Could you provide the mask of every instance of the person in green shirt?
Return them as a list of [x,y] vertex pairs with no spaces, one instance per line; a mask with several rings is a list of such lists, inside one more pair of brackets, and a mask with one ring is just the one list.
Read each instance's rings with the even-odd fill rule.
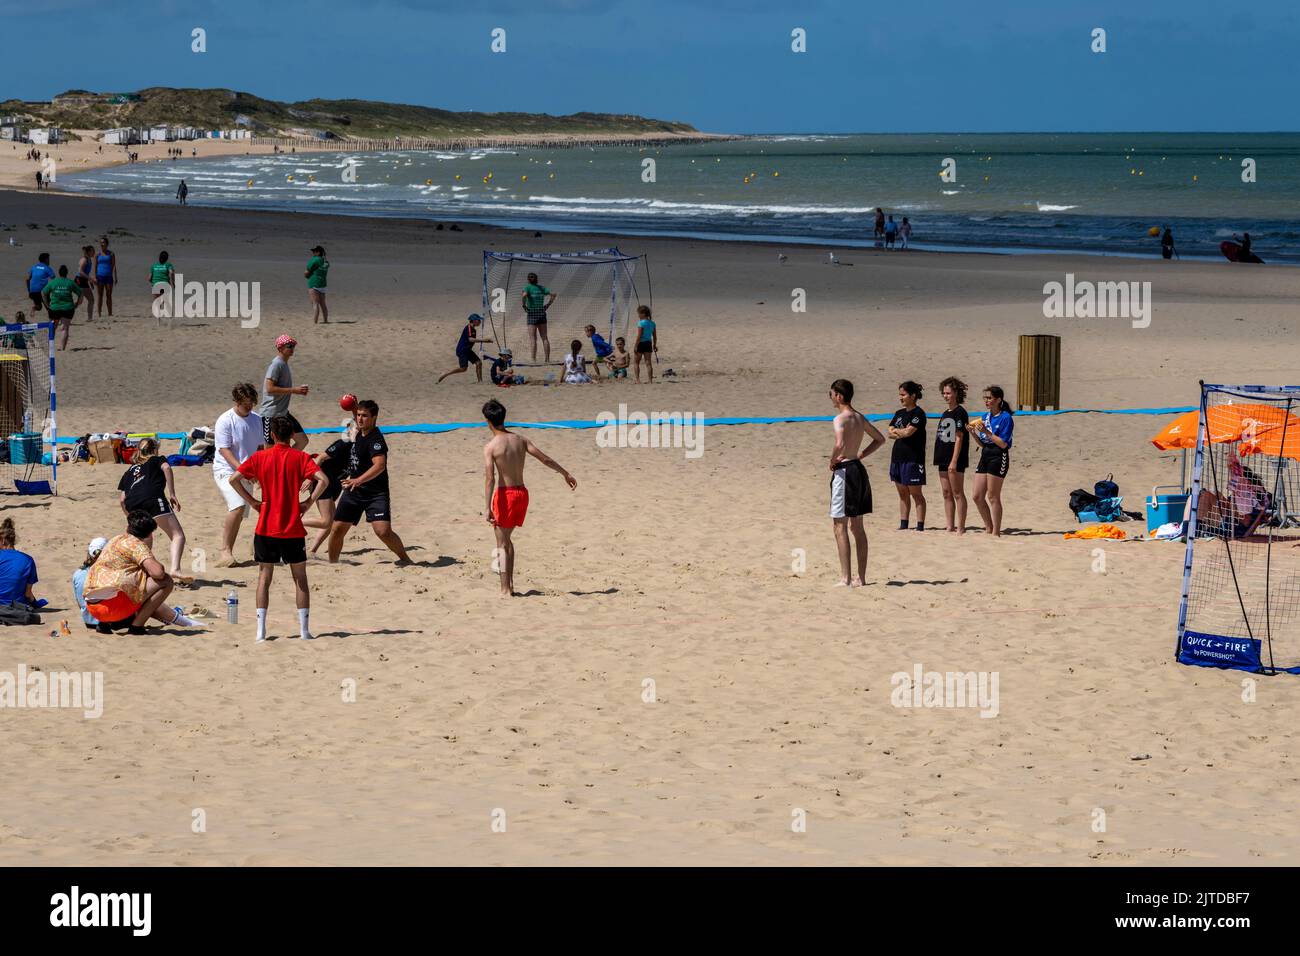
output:
[[547,328],[547,311],[556,299],[556,295],[548,289],[540,285],[538,275],[530,272],[527,277],[527,283],[523,290],[521,301],[527,317],[527,323],[532,349],[532,361],[535,365],[537,358],[537,341],[539,334],[544,347],[544,362],[550,364],[550,349]]
[[59,334],[59,350],[66,350],[69,336],[72,319],[84,295],[81,288],[69,277],[66,264],[59,267],[58,276],[49,280],[46,284],[41,294],[45,307]]
[[[150,285],[154,300],[152,311],[160,325],[163,314],[171,318],[170,299],[174,286],[174,267],[169,261],[169,254],[165,251],[160,251],[158,261],[150,267]],[[165,304],[157,301],[163,296],[168,296],[169,300]]]
[[307,265],[305,274],[310,299],[314,306],[313,323],[328,324],[328,308],[326,304],[328,261],[325,257],[325,249],[318,245],[310,250],[312,256]]

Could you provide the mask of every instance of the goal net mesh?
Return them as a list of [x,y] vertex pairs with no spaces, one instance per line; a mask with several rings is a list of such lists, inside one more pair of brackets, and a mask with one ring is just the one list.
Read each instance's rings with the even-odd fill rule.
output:
[[47,450],[52,463],[56,455],[52,444],[54,427],[52,400],[53,369],[51,328],[48,323],[0,325],[0,493],[53,494],[55,473],[54,464],[43,464]]

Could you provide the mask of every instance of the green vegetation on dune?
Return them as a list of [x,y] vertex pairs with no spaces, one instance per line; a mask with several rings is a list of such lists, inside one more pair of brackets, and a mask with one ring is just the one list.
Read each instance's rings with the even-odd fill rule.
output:
[[227,129],[242,125],[263,136],[328,135],[344,138],[427,138],[501,136],[520,134],[673,134],[696,132],[687,124],[628,115],[583,112],[565,116],[511,112],[507,113],[454,112],[428,107],[361,100],[313,100],[284,103],[226,89],[181,89],[153,87],[129,95],[97,94],[76,90],[61,94],[48,104],[11,100],[0,103],[0,114],[28,115],[33,122],[71,129],[96,129],[161,125],[190,126],[205,129]]

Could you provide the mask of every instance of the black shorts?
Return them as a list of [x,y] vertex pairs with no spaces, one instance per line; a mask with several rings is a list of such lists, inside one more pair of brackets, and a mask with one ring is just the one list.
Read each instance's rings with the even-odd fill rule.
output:
[[37,312],[41,311],[43,308],[43,298],[41,292],[28,292],[29,298],[33,304],[33,310]]
[[155,518],[164,515],[173,514],[170,504],[165,497],[158,497],[132,502],[127,502],[128,511],[142,510]]
[[368,522],[381,521],[391,521],[391,510],[388,494],[382,494],[366,498],[345,489],[337,501],[334,519],[354,526],[358,524],[363,512]]
[[989,474],[1004,479],[1009,469],[1009,449],[1002,449],[995,446],[984,446],[976,470],[976,474]]
[[902,462],[891,462],[889,472],[891,482],[907,486],[922,486],[926,484],[925,468],[924,463],[904,461]]
[[[936,452],[932,463],[936,473],[946,473],[951,462],[951,445],[949,445],[940,452],[940,446],[936,446]],[[964,473],[968,468],[968,454],[964,446],[955,465],[955,472]]]
[[456,354],[460,369],[466,369],[471,362],[481,365],[481,359],[472,351],[458,351]]
[[324,500],[335,501],[340,497],[344,490],[339,476],[330,479],[329,483],[325,492],[319,500]]
[[531,326],[547,325],[547,313],[545,309],[539,310],[527,310],[527,324]]
[[74,309],[51,309],[47,312],[51,320],[67,319],[71,320],[75,315],[76,310]]
[[653,350],[653,341],[646,340],[648,341],[637,341],[635,349],[636,353],[643,354],[650,354]]
[[255,560],[260,564],[301,564],[306,562],[305,537],[281,538],[255,534],[253,551]]
[[[278,416],[263,417],[264,444],[267,448],[271,448],[274,443],[271,431],[271,419]],[[288,418],[293,425],[294,434],[303,433],[303,428],[296,418],[290,414],[284,412],[284,417]]]

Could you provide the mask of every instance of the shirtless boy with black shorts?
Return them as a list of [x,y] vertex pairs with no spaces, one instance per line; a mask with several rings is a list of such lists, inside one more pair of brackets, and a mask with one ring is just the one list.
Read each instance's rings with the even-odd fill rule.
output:
[[[869,480],[862,460],[883,446],[885,438],[851,403],[854,392],[853,384],[843,378],[831,383],[830,398],[837,412],[833,423],[835,442],[830,461],[831,479],[831,503],[830,510],[841,568],[840,586],[864,586],[868,555],[868,542],[862,521],[862,517],[872,512],[872,495]],[[852,562],[850,531],[857,546],[857,579],[851,576]],[[870,443],[859,453],[863,438],[870,435]]]

